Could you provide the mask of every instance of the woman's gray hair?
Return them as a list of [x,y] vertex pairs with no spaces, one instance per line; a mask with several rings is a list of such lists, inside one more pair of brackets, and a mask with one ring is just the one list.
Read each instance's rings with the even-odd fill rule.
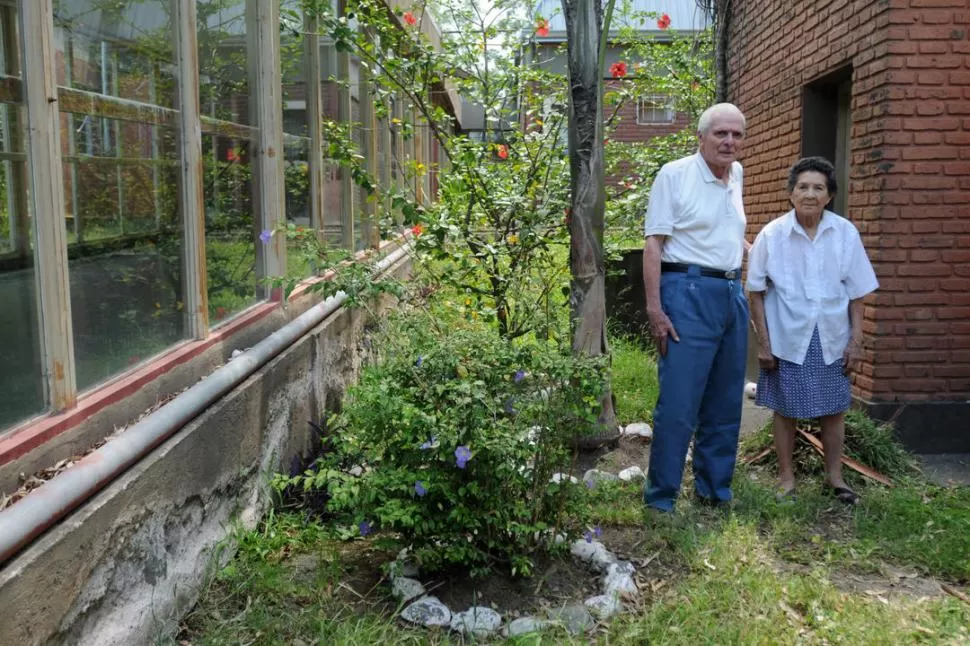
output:
[[718,103],[706,109],[701,115],[699,119],[697,128],[699,133],[703,134],[707,133],[711,126],[714,117],[723,114],[728,113],[740,116],[743,124],[746,130],[746,118],[739,108],[733,104],[729,103]]
[[817,172],[821,174],[825,177],[827,190],[830,195],[834,197],[838,189],[836,177],[836,170],[832,163],[823,157],[816,156],[799,159],[790,169],[787,186],[788,194],[792,193],[798,181],[799,176],[805,172]]

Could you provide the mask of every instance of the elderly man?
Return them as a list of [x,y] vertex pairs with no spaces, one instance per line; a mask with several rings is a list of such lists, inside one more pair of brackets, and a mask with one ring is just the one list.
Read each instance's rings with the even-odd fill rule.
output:
[[735,467],[745,375],[749,313],[741,282],[741,264],[746,245],[744,235],[746,222],[742,200],[742,166],[735,160],[742,147],[747,122],[737,106],[724,103],[707,108],[698,121],[698,153],[663,165],[653,184],[646,217],[643,265],[648,319],[660,355],[658,368],[660,392],[654,415],[655,428],[644,500],[648,507],[670,513],[680,488],[688,447],[693,436],[694,491],[700,502],[713,505],[728,504],[732,498],[731,484]]

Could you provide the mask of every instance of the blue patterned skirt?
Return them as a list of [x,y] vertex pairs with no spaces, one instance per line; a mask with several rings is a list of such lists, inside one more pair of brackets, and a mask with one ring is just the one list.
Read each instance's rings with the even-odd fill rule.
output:
[[849,377],[843,374],[843,362],[841,357],[828,366],[824,362],[819,333],[816,326],[804,362],[800,365],[778,358],[778,367],[772,371],[761,370],[757,387],[756,404],[771,409],[788,418],[814,418],[846,412],[851,404],[851,387]]

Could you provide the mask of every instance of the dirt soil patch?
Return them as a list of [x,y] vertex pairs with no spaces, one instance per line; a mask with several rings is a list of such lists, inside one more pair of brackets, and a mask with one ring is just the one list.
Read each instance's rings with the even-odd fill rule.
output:
[[[536,557],[533,576],[515,577],[500,571],[484,577],[472,578],[465,569],[456,568],[418,577],[430,595],[434,595],[454,611],[462,611],[474,605],[484,605],[494,609],[507,619],[542,613],[546,609],[557,609],[571,603],[581,603],[587,598],[601,593],[599,576],[567,553],[560,556],[543,554]],[[399,607],[391,595],[390,579],[385,573],[386,567],[395,557],[394,553],[375,549],[362,541],[338,544],[336,554],[297,554],[282,562],[292,573],[293,579],[325,587],[324,596],[332,596],[359,612],[378,612],[391,617]],[[603,538],[608,549],[613,550],[611,537],[619,540],[622,547],[635,549],[635,536],[623,529],[605,528]],[[644,560],[633,558],[634,564],[639,566]],[[339,572],[331,570],[339,562]],[[616,552],[621,559],[627,557]]]
[[581,478],[586,471],[593,468],[616,474],[623,469],[633,466],[640,466],[646,473],[649,461],[650,442],[642,438],[621,436],[616,447],[605,446],[593,451],[579,453],[572,471],[572,475]]

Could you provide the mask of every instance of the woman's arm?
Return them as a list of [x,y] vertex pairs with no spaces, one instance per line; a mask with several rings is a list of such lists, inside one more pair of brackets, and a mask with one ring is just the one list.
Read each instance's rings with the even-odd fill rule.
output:
[[766,319],[764,300],[765,291],[749,291],[749,299],[751,307],[751,319],[754,325],[759,342],[758,355],[759,366],[764,369],[770,371],[776,369],[777,365],[777,360],[771,352],[770,339]]
[[850,301],[849,306],[849,316],[851,328],[851,336],[843,355],[844,373],[847,374],[858,369],[862,356],[862,325],[864,309],[863,298],[858,298]]

